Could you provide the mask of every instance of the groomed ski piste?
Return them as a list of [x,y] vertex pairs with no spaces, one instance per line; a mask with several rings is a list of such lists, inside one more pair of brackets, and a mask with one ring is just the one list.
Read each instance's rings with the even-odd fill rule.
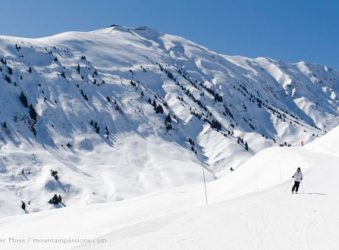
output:
[[[239,167],[257,153],[272,146],[295,147],[321,137],[339,124],[339,71],[328,66],[307,62],[288,63],[264,57],[253,58],[220,54],[182,37],[163,33],[147,27],[112,26],[87,32],[72,31],[41,38],[27,38],[0,36],[0,122],[0,218],[22,214],[21,201],[26,202],[28,214],[56,209],[58,205],[47,202],[55,195],[60,195],[66,207],[124,201],[185,185],[196,185],[196,190],[201,191],[202,166],[206,167],[206,178],[208,182],[230,175],[220,189],[222,199],[236,197],[238,193],[227,194],[228,178],[236,178]],[[208,183],[210,203],[215,202],[213,187]],[[200,205],[203,200],[199,192],[195,202],[185,197],[192,204]],[[59,173],[57,181],[51,174],[51,170]],[[278,175],[280,182],[284,179]]]
[[[289,250],[319,249],[323,250],[338,249],[339,243],[339,126],[326,135],[302,147],[276,147],[265,149],[251,158],[232,173],[220,179],[207,182],[208,205],[205,204],[204,188],[203,183],[173,188],[127,200],[102,204],[80,205],[24,215],[19,215],[0,219],[1,249],[164,249],[229,249],[233,250],[242,249],[276,249]],[[293,181],[291,178],[297,167],[301,167],[304,174],[304,179],[298,194],[290,194]]]

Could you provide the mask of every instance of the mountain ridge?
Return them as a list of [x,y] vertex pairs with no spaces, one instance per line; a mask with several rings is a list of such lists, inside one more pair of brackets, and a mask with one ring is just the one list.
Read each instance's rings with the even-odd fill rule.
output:
[[[67,32],[45,38],[31,39],[0,37],[0,105],[5,108],[0,111],[0,145],[3,191],[11,202],[8,206],[13,207],[17,198],[32,202],[32,210],[36,211],[52,207],[45,202],[54,193],[61,193],[70,204],[99,202],[124,199],[163,188],[200,181],[202,167],[209,171],[211,179],[227,174],[262,149],[272,146],[298,146],[302,142],[307,143],[339,124],[338,111],[338,100],[339,72],[329,67],[303,62],[290,64],[268,58],[251,58],[221,55],[181,37],[161,33],[149,28],[129,28],[115,26],[90,32]],[[49,173],[50,169],[57,169],[63,182],[54,182]],[[27,171],[30,175],[21,175],[22,170]]]

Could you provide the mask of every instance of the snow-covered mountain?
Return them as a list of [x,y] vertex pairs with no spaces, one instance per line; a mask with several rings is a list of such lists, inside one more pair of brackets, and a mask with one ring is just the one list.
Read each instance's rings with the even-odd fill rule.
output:
[[[7,250],[14,249],[119,249],[123,250],[134,249],[147,250],[168,249],[208,249],[219,250],[230,249],[235,250],[252,249],[303,250],[316,249],[337,250],[339,242],[339,233],[337,229],[339,224],[339,185],[338,181],[339,173],[338,163],[339,159],[339,126],[321,138],[303,147],[286,148],[268,148],[257,154],[230,174],[207,184],[209,204],[205,205],[203,185],[199,184],[178,187],[119,202],[109,202],[104,204],[82,205],[30,214],[14,216],[0,219],[1,247]],[[291,194],[292,181],[291,176],[298,166],[302,167],[304,175],[299,194]]]
[[[303,62],[292,64],[265,58],[251,58],[221,55],[178,36],[163,34],[146,27],[130,28],[113,25],[109,28],[87,32],[68,32],[45,38],[31,39],[0,36],[0,43],[0,203],[0,216],[21,213],[20,205],[21,199],[28,204],[28,211],[37,211],[54,207],[47,203],[54,193],[61,194],[67,205],[121,200],[160,189],[201,181],[201,167],[207,169],[207,180],[228,174],[256,153],[269,146],[296,146],[303,142],[307,143],[339,124],[338,107],[339,72],[329,67]],[[58,171],[59,180],[55,180],[51,175],[50,170]]]

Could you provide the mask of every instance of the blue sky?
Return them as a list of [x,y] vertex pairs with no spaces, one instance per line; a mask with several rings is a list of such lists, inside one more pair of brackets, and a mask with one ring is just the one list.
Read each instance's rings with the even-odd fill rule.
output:
[[252,57],[265,56],[289,62],[304,60],[328,65],[339,69],[339,1],[335,0],[217,0],[123,0],[119,1],[111,0],[0,0],[1,13],[0,34],[5,35],[32,37],[39,37],[71,30],[87,31],[115,24],[130,26],[138,26],[145,25],[166,33],[177,34],[203,45],[217,52],[232,55],[242,55]]

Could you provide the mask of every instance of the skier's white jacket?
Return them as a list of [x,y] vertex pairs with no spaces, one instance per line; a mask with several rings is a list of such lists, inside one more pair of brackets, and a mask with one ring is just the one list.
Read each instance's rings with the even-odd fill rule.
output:
[[299,172],[297,171],[293,176],[294,180],[297,182],[301,182],[302,178],[303,180],[303,175],[301,171]]

